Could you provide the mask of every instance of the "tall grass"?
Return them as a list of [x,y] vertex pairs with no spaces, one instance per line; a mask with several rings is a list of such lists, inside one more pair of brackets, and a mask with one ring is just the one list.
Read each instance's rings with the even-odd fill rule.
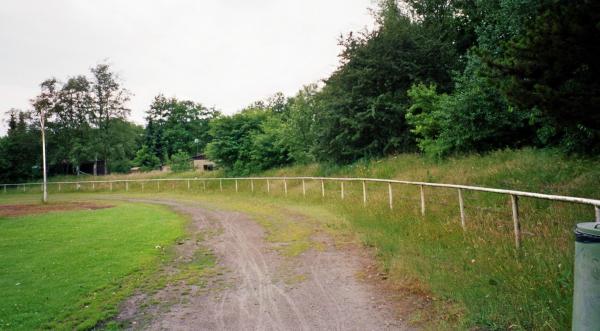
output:
[[[464,326],[483,326],[489,329],[534,329],[559,330],[569,328],[571,315],[573,248],[572,228],[577,222],[593,220],[593,207],[532,199],[521,199],[520,209],[522,217],[523,247],[518,251],[514,248],[510,206],[506,196],[480,192],[465,192],[467,219],[466,231],[461,230],[457,194],[456,190],[438,189],[426,189],[426,217],[419,214],[419,188],[407,186],[394,186],[395,206],[392,212],[387,205],[387,184],[370,184],[368,208],[362,208],[360,188],[347,186],[346,203],[336,203],[334,208],[346,217],[367,245],[376,247],[383,265],[397,281],[412,285],[415,278],[437,297],[450,302],[457,302],[465,308]],[[264,174],[278,176],[304,174],[388,178],[475,185],[595,198],[600,198],[600,162],[596,160],[569,159],[551,151],[523,150],[519,151],[502,151],[484,156],[471,156],[439,162],[422,158],[416,155],[405,155],[343,167],[309,166],[273,170]],[[328,186],[329,193],[339,188]]]

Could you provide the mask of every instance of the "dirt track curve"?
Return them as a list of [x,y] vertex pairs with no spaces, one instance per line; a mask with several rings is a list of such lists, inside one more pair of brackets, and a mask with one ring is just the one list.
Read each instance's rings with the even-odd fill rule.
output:
[[216,257],[218,271],[203,285],[172,284],[152,295],[136,294],[124,304],[118,319],[131,329],[159,330],[409,330],[395,315],[393,305],[376,290],[372,284],[358,279],[357,275],[364,266],[364,258],[347,251],[336,250],[329,238],[318,238],[326,243],[323,249],[311,249],[294,258],[282,257],[275,248],[276,244],[266,241],[263,228],[246,215],[235,212],[211,210],[182,202],[161,200],[135,200],[141,202],[158,203],[168,205],[176,211],[190,216],[192,220],[189,230],[189,238],[177,246],[176,260],[189,260],[198,249],[209,249]]

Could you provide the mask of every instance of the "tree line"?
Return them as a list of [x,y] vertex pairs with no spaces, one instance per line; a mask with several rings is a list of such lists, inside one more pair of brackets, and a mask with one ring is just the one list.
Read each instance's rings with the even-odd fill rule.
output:
[[319,86],[310,84],[290,98],[252,105],[235,115],[216,119],[211,126],[212,141],[206,148],[208,155],[227,169],[243,174],[291,163],[323,162],[346,163],[403,152],[421,152],[437,158],[464,153],[481,153],[496,149],[525,147],[556,148],[572,155],[597,155],[600,149],[600,50],[600,2],[583,0],[566,1],[550,0],[410,0],[402,1],[384,0],[374,14],[377,25],[373,30],[350,33],[340,38],[342,48],[338,69]]
[[[86,161],[90,164],[90,172],[97,174],[105,174],[110,171],[129,171],[129,163],[135,152],[144,129],[126,120],[130,110],[125,106],[130,96],[130,92],[121,87],[118,77],[112,72],[107,64],[100,64],[90,69],[90,76],[80,75],[68,78],[65,82],[59,82],[55,77],[44,81],[40,85],[40,93],[31,100],[31,109],[26,111],[14,109],[9,110],[8,130],[7,135],[0,138],[0,179],[7,181],[23,180],[40,177],[41,173],[41,164],[40,117],[44,115],[49,167],[53,174],[71,174],[80,171],[79,166]],[[96,168],[99,160],[102,164],[101,169]]]
[[563,1],[559,0],[382,0],[373,13],[376,24],[373,29],[349,33],[340,37],[341,52],[338,68],[322,82],[306,85],[290,98],[278,93],[265,100],[255,102],[237,113],[227,116],[196,102],[157,96],[147,111],[146,128],[127,122],[129,94],[106,64],[92,68],[90,77],[76,76],[61,84],[53,79],[42,82],[40,95],[32,100],[32,112],[11,111],[8,136],[0,138],[0,175],[3,180],[35,177],[39,172],[39,125],[36,118],[42,110],[49,114],[48,131],[49,163],[54,167],[75,167],[83,161],[104,160],[107,171],[126,171],[133,165],[149,171],[167,163],[186,170],[190,155],[204,153],[228,172],[242,175],[288,164],[318,162],[346,163],[403,152],[420,152],[435,157],[527,146],[557,148],[572,155],[596,155],[600,150],[600,61],[600,2],[588,0]]

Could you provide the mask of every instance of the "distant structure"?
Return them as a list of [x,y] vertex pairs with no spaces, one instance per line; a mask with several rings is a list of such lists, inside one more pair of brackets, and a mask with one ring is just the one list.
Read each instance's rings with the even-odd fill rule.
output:
[[210,171],[214,170],[216,166],[215,163],[207,159],[205,155],[201,154],[192,157],[193,165],[194,169],[198,171]]

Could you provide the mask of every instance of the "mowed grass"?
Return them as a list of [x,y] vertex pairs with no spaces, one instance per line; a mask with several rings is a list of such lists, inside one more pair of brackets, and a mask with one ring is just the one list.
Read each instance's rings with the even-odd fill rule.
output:
[[106,209],[60,212],[0,219],[0,329],[15,330],[28,330],[45,328],[66,330],[91,328],[115,314],[119,303],[144,281],[145,277],[156,271],[162,260],[168,258],[165,249],[184,233],[185,219],[162,206],[124,203]]

